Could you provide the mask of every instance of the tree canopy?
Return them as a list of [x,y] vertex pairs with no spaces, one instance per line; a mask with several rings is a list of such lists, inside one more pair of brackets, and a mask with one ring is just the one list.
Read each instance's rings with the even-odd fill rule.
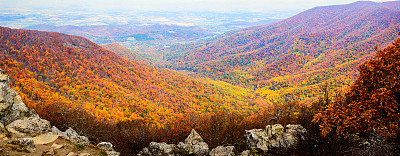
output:
[[359,77],[349,88],[343,97],[338,98],[336,101],[328,105],[325,110],[324,110],[315,116],[315,121],[320,122],[320,127],[324,134],[333,131],[343,134],[372,131],[378,131],[382,132],[395,133],[400,130],[400,74],[400,39],[397,39],[393,44],[383,49],[375,48],[377,53],[376,57],[367,61],[359,66]]

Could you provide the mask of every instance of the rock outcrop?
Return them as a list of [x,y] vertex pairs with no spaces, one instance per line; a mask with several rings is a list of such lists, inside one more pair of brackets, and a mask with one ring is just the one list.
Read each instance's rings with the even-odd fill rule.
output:
[[192,130],[189,136],[185,139],[184,143],[182,142],[181,142],[177,145],[173,144],[161,143],[151,142],[148,147],[144,148],[143,150],[139,152],[138,156],[165,156],[186,155],[205,156],[209,154],[209,151],[208,144],[204,142],[200,135],[194,130]]
[[161,143],[151,142],[148,147],[143,149],[142,155],[147,156],[152,156],[150,155],[159,156],[172,156],[178,153],[178,149],[176,145],[175,144],[171,144]]
[[[60,136],[65,139],[75,144],[90,145],[90,142],[88,138],[84,136],[80,136],[76,131],[70,128],[63,132],[59,130],[55,127],[51,127],[50,122],[41,118],[32,110],[26,107],[18,93],[10,87],[9,79],[8,75],[4,75],[4,71],[0,68],[0,134],[5,140],[12,139],[7,143],[8,148],[21,152],[31,153],[36,151],[35,145],[41,145],[53,142]],[[113,149],[111,143],[103,143],[98,145],[100,149],[104,150],[110,156],[116,156],[120,154]],[[32,155],[54,155],[56,150],[62,148],[64,145],[53,144],[54,148],[52,147],[48,150],[41,153]],[[84,152],[79,155],[85,154]]]
[[259,129],[247,130],[245,135],[246,139],[247,147],[250,150],[245,154],[254,155],[264,155],[268,153],[271,149],[278,148],[286,148],[290,146],[295,145],[297,142],[298,137],[303,138],[303,134],[306,133],[306,129],[299,125],[292,125],[290,124],[286,126],[286,128],[279,124],[274,125],[270,125],[266,126],[266,129]]
[[197,156],[201,156],[206,155],[208,154],[209,150],[208,144],[204,142],[201,136],[193,129],[192,130],[189,136],[185,139],[185,143],[180,142],[178,145],[179,150],[182,154],[186,154],[189,155],[193,154]]
[[101,142],[97,144],[97,147],[102,150],[106,151],[107,155],[110,156],[116,156],[120,155],[120,153],[115,151],[113,148],[113,145],[109,142]]
[[8,76],[3,74],[5,72],[4,71],[0,69],[0,123],[6,126],[15,121],[27,117],[34,116],[35,114],[34,112],[29,110],[24,103],[23,103],[21,98],[15,90],[10,87],[9,78]]
[[0,132],[14,138],[33,137],[41,134],[46,133],[51,131],[50,126],[50,122],[46,120],[40,119],[38,115],[32,110],[29,110],[23,102],[21,98],[15,90],[10,87],[9,78],[7,75],[4,75],[4,71],[0,69],[0,128]]
[[148,147],[145,148],[137,154],[140,156],[176,156],[187,155],[204,156],[208,155],[213,156],[233,156],[237,155],[246,156],[254,156],[269,155],[270,151],[275,148],[287,148],[296,144],[299,138],[304,139],[303,135],[308,131],[300,125],[292,125],[290,124],[285,127],[279,124],[275,125],[267,125],[265,129],[257,129],[247,130],[245,136],[248,150],[244,151],[240,154],[238,154],[234,146],[219,146],[215,148],[210,151],[207,144],[203,140],[201,136],[194,130],[192,130],[189,136],[185,140],[185,142],[181,142],[180,141],[178,145],[172,144],[151,142]]
[[70,140],[72,143],[84,145],[90,145],[90,142],[88,138],[84,136],[80,136],[76,131],[71,128],[69,128],[64,132],[61,131],[57,128],[53,126],[52,129],[52,133],[59,135],[65,139]]
[[9,135],[13,138],[29,137],[33,137],[42,134],[46,133],[51,131],[50,124],[50,122],[46,120],[42,119],[37,115],[33,115],[30,117],[17,120],[16,120],[6,126],[6,130],[7,130]]

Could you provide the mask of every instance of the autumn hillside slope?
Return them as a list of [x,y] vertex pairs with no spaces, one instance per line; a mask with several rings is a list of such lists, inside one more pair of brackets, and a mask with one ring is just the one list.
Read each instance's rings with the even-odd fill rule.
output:
[[[149,64],[149,61],[143,58],[136,53],[124,47],[117,43],[108,43],[110,44],[105,44],[101,46],[111,51],[124,58],[128,60],[131,60],[140,62],[144,63]],[[128,58],[130,59],[127,59]]]
[[185,114],[191,113],[202,115],[222,109],[243,114],[249,114],[259,106],[250,106],[253,97],[247,90],[237,91],[231,91],[216,83],[207,82],[203,80],[197,80],[180,73],[164,69],[156,69],[151,66],[138,62],[128,61],[113,53],[84,38],[57,33],[13,29],[0,27],[0,68],[4,69],[11,78],[12,87],[20,94],[27,106],[37,111],[43,118],[50,119],[55,117],[49,116],[48,109],[54,107],[60,107],[63,111],[75,108],[82,108],[99,119],[108,119],[112,121],[140,120],[162,126]]
[[384,47],[394,40],[400,28],[400,1],[379,3],[363,1],[345,5],[317,7],[306,11],[287,19],[273,24],[232,31],[210,40],[201,42],[190,46],[179,46],[172,49],[169,58],[171,64],[166,66],[174,69],[191,71],[233,84],[256,89],[258,93],[272,100],[277,97],[270,96],[276,94],[282,97],[306,99],[315,95],[313,91],[323,82],[331,83],[331,86],[341,86],[349,83],[355,79],[357,66],[375,54],[373,47],[378,46]]

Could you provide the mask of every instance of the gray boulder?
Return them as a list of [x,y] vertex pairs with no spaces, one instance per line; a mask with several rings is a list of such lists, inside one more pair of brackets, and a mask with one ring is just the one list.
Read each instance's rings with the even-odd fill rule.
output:
[[120,155],[120,153],[115,151],[113,148],[113,145],[109,142],[101,142],[97,144],[97,146],[98,148],[103,150],[106,151],[107,155],[110,156],[116,156]]
[[[71,128],[69,128],[64,132],[63,132],[60,134],[59,135],[64,138],[71,141],[72,143],[84,145],[90,145],[90,143],[89,139],[85,136],[80,136],[76,131]],[[54,132],[54,127],[53,130]]]
[[198,143],[203,142],[203,140],[199,134],[193,129],[192,129],[190,134],[189,135],[185,140],[185,144],[192,145],[194,145]]
[[211,150],[212,151],[208,154],[211,156],[235,156],[236,150],[234,146],[225,146],[227,147],[221,146],[219,146],[215,148]]
[[189,150],[191,150],[189,147],[189,145],[182,142],[179,142],[177,146],[179,153],[185,155],[189,155],[189,153],[193,153],[194,152]]
[[107,151],[112,151],[113,149],[113,145],[109,142],[101,142],[97,144],[97,147],[100,149]]
[[53,134],[60,135],[61,136],[63,132],[58,129],[57,127],[53,126],[52,125],[51,131]]
[[194,130],[192,130],[189,136],[185,139],[185,143],[181,142],[178,145],[172,144],[161,143],[151,142],[148,147],[144,148],[142,148],[144,149],[137,154],[140,156],[164,156],[185,155],[205,156],[209,154],[209,151],[208,144],[204,142],[200,135]]
[[205,152],[208,152],[208,146],[207,144],[203,142],[203,140],[199,134],[193,129],[192,130],[188,137],[184,140],[185,143],[181,142],[180,141],[178,145],[177,146],[180,154],[185,155],[189,155],[193,154],[197,155],[201,155]]
[[193,154],[197,156],[204,156],[208,155],[209,151],[209,148],[207,143],[203,142],[200,142],[192,146],[193,150]]
[[245,135],[248,149],[249,149],[249,155],[264,155],[268,153],[271,149],[276,148],[286,148],[296,144],[299,137],[304,138],[303,134],[307,132],[305,128],[300,125],[287,125],[285,129],[280,123],[275,125],[267,125],[265,129],[259,129],[247,130]]
[[296,144],[299,138],[303,140],[305,139],[305,138],[304,134],[308,131],[305,128],[300,125],[295,125],[289,124],[285,127],[287,128],[285,132],[284,137],[286,147],[288,147]]
[[267,125],[265,131],[266,129],[267,136],[270,137],[274,137],[282,135],[284,132],[284,127],[280,124],[276,124],[274,125]]
[[145,148],[141,151],[140,151],[138,155],[141,156],[173,156],[178,154],[178,150],[175,144],[168,144],[163,142],[161,143],[151,142],[147,148]]
[[246,130],[246,141],[247,147],[251,152],[252,153],[257,153],[263,151],[267,151],[268,149],[269,141],[269,137],[268,139],[267,134],[264,129],[253,129],[251,130]]
[[10,87],[9,78],[8,76],[3,74],[3,72],[0,72],[0,121],[3,125],[7,125],[11,123],[16,120],[21,119],[25,117],[28,117],[34,113],[29,111],[29,110],[24,103],[23,103],[21,98],[15,90]]
[[156,156],[173,156],[178,151],[176,145],[172,144],[161,143],[151,142],[149,146],[149,149],[152,154]]
[[[209,151],[209,148],[207,143],[203,142],[203,140],[199,134],[193,129],[189,135],[185,140],[185,144],[187,145],[182,145],[181,143],[181,148],[179,149],[186,152],[183,154],[187,154],[189,155],[193,154],[197,156],[203,156],[208,155]],[[181,149],[182,148],[183,146],[183,149]]]
[[288,146],[286,141],[287,141],[284,137],[287,135],[285,134],[284,136],[285,130],[285,128],[280,124],[277,124],[273,125],[267,125],[265,130],[267,135],[269,147],[267,148],[273,148],[286,147]]
[[6,126],[6,130],[7,130],[9,135],[13,138],[29,137],[33,137],[42,134],[46,133],[51,131],[50,124],[50,122],[46,120],[40,118],[36,115],[37,116],[31,116],[31,117],[18,120],[15,121]]

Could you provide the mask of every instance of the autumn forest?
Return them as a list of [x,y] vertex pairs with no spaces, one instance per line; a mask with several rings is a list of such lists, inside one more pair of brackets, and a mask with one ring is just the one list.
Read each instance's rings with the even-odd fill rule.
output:
[[[83,37],[54,32],[18,29],[0,27],[0,66],[10,78],[12,88],[16,90],[26,105],[42,117],[63,130],[71,127],[95,142],[102,140],[112,142],[122,155],[131,155],[140,151],[152,141],[174,143],[184,140],[191,130],[195,129],[212,148],[221,145],[233,145],[240,151],[246,150],[246,142],[243,137],[245,130],[260,128],[273,124],[300,124],[309,131],[306,135],[294,148],[274,149],[274,155],[399,155],[400,148],[400,1],[378,3],[372,2],[357,2],[345,5],[317,7],[272,24],[232,30],[212,38],[164,47],[154,47],[150,52],[158,59],[148,59],[117,43],[99,45]],[[375,144],[363,144],[367,140],[379,139]]]

